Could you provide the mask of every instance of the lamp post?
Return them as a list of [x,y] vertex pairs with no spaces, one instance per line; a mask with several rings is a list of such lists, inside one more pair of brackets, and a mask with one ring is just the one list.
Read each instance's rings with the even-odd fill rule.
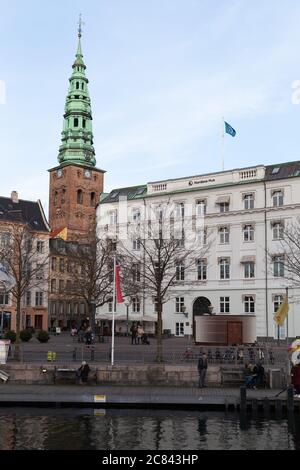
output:
[[125,302],[126,310],[126,335],[128,338],[129,334],[129,307],[131,303],[129,299],[128,298]]
[[[188,312],[186,311],[186,307],[184,304],[182,307],[182,312],[185,317],[188,318]],[[190,342],[190,334],[188,334],[188,346]]]

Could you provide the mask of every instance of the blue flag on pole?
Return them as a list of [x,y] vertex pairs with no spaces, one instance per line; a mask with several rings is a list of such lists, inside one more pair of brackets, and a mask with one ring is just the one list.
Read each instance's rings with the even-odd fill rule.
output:
[[234,128],[231,126],[225,121],[224,120],[225,128],[225,132],[233,137],[237,136],[236,135],[236,132]]

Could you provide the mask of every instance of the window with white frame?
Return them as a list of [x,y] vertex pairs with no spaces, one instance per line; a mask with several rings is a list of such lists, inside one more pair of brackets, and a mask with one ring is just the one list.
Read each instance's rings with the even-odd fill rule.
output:
[[284,196],[283,191],[279,190],[277,191],[275,191],[272,193],[273,207],[280,207],[284,205]]
[[11,236],[9,232],[1,232],[0,235],[0,245],[1,247],[5,247],[9,245],[10,243]]
[[26,291],[25,298],[25,302],[26,306],[31,306],[31,291]]
[[253,279],[255,276],[255,263],[251,261],[244,263],[244,278],[247,279]]
[[203,281],[207,280],[207,260],[205,259],[199,259],[197,262],[197,276],[198,280]]
[[220,272],[220,279],[222,280],[226,280],[230,279],[230,259],[228,258],[223,258],[219,260]]
[[184,281],[185,277],[185,266],[183,262],[178,262],[176,265],[176,280],[179,281]]
[[39,264],[37,264],[36,269],[36,278],[37,280],[41,280],[44,279],[44,272],[43,265]]
[[273,240],[282,240],[284,237],[284,224],[280,222],[274,222],[272,226]]
[[273,273],[274,277],[284,277],[284,255],[273,256]]
[[280,294],[276,295],[274,295],[273,300],[273,313],[275,314],[278,310],[281,305],[282,305],[284,297]]
[[140,251],[141,247],[141,240],[139,239],[134,239],[133,242],[133,250],[136,251]]
[[204,199],[196,202],[196,215],[200,217],[205,215],[207,211],[207,201]]
[[51,293],[55,293],[56,291],[56,279],[51,279]]
[[134,208],[132,211],[132,221],[136,223],[139,223],[141,220],[141,212],[139,208]]
[[185,211],[185,207],[184,203],[176,203],[175,206],[175,216],[177,219],[184,218]]
[[136,282],[140,282],[141,274],[140,268],[140,264],[136,263],[134,264],[133,265],[133,281]]
[[117,210],[113,210],[115,211],[110,211],[109,214],[109,224],[111,225],[115,225],[117,224],[117,220],[118,216]]
[[176,322],[175,327],[175,336],[181,337],[184,336],[184,323],[180,322]]
[[251,313],[255,313],[255,300],[254,296],[248,295],[246,297],[245,295],[243,300],[244,306],[244,313],[250,314]]
[[133,313],[139,313],[140,311],[140,299],[137,297],[133,297],[132,300],[132,309]]
[[184,297],[176,297],[176,304],[175,302],[176,313],[184,313]]
[[[284,322],[284,325],[280,326],[275,322],[274,323],[274,338],[277,339],[285,339],[286,337],[286,325]],[[279,308],[282,304],[284,300],[284,296],[280,294],[278,294],[273,296],[273,312],[275,315]]]
[[254,209],[254,194],[252,193],[250,194],[248,194],[244,195],[244,209],[247,210]]
[[9,294],[4,292],[0,292],[0,306],[9,305]]
[[205,227],[204,229],[200,228],[202,229],[197,229],[197,230],[196,234],[197,240],[200,246],[204,246],[207,245],[207,230]]
[[113,299],[111,298],[108,303],[108,312],[111,313],[113,312]]
[[254,241],[254,237],[255,231],[254,226],[250,224],[248,224],[243,227],[243,236],[244,242],[252,242]]
[[220,213],[224,213],[229,212],[229,206],[230,208],[229,202],[221,202],[219,205],[219,207]]
[[221,227],[219,228],[220,244],[229,244],[230,236],[230,234],[229,227],[225,226],[226,227]]
[[35,301],[35,306],[43,306],[43,292],[36,292]]
[[220,297],[220,313],[230,313],[230,297]]

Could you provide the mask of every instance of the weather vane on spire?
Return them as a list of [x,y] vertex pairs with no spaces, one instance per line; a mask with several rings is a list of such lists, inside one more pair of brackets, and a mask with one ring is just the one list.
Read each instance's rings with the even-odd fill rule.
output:
[[80,14],[79,17],[79,21],[78,26],[79,24],[78,33],[78,37],[81,38],[82,36],[82,26],[86,25],[85,24],[82,20],[82,14]]

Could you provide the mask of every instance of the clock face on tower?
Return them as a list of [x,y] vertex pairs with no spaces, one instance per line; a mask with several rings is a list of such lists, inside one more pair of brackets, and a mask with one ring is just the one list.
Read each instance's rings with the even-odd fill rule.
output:
[[63,170],[59,169],[57,171],[57,176],[58,178],[62,177],[62,171]]
[[85,170],[85,174],[84,172],[86,178],[91,178],[91,171],[89,170]]

